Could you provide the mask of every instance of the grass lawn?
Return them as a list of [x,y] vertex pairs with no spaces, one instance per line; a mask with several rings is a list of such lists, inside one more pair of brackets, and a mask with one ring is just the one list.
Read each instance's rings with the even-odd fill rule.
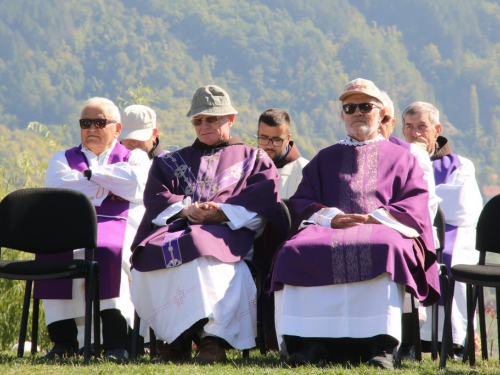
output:
[[[45,375],[58,374],[76,375],[85,374],[118,374],[122,375],[133,374],[224,374],[367,374],[386,374],[390,372],[369,367],[363,364],[355,366],[347,366],[333,365],[321,367],[308,366],[297,368],[290,368],[275,352],[269,353],[264,357],[257,351],[252,351],[249,360],[244,360],[240,351],[229,351],[229,360],[226,364],[210,365],[200,365],[192,363],[172,364],[151,364],[147,355],[135,361],[124,364],[116,364],[93,359],[88,364],[84,364],[83,359],[63,359],[55,361],[45,361],[42,355],[32,356],[28,354],[25,358],[19,359],[11,352],[0,353],[0,374],[41,374]],[[446,370],[440,374],[500,374],[500,364],[497,358],[486,361],[479,361],[476,369],[471,369],[460,361],[449,361]],[[403,362],[402,367],[395,370],[394,374],[438,374],[438,363],[432,361],[428,355],[424,355],[424,361],[420,363]]]

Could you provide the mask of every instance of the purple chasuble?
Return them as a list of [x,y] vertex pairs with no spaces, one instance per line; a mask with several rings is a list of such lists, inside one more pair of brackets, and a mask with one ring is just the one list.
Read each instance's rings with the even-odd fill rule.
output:
[[[94,254],[94,260],[99,263],[100,275],[100,300],[119,297],[121,277],[122,253],[128,216],[129,202],[117,196],[110,193],[102,203],[100,207],[95,207],[98,221],[97,244]],[[48,280],[35,282],[35,298],[46,299],[72,299],[72,280]],[[88,162],[79,145],[66,151],[65,155],[70,168],[79,171],[88,169]],[[130,151],[117,142],[108,159],[108,164],[127,161],[130,156]],[[58,254],[37,256],[37,260],[52,260],[73,259],[73,251]]]
[[[284,284],[298,286],[319,286],[352,283],[372,279],[387,271],[394,282],[406,285],[407,290],[428,306],[439,298],[439,285],[430,219],[428,209],[428,193],[421,168],[414,168],[418,164],[415,157],[391,142],[381,141],[355,146],[337,144],[321,150],[303,170],[303,178],[296,193],[289,200],[294,223],[288,239],[278,253],[273,267],[270,290],[280,290]],[[416,230],[420,237],[412,239],[383,224],[365,224],[345,229],[336,229],[313,225],[297,231],[300,221],[308,218],[321,207],[335,207],[346,213],[368,214],[379,208],[383,208],[399,222]]]
[[393,136],[390,136],[388,140],[391,142],[404,148],[408,151],[410,151],[410,143],[409,143],[398,138]]
[[209,201],[242,206],[248,210],[259,214],[273,223],[280,231],[284,231],[285,224],[278,193],[279,173],[265,152],[254,147],[242,145],[239,137],[233,137],[225,144],[212,147],[197,141],[193,145],[153,160],[145,190],[144,197],[146,212],[133,243],[132,267],[142,272],[178,266],[203,256],[212,256],[223,262],[235,262],[242,259],[252,247],[256,234],[245,228],[234,230],[224,224],[194,224],[185,219],[174,220],[164,227],[155,227],[151,221],[173,204],[181,201],[188,196],[195,202],[205,202]]

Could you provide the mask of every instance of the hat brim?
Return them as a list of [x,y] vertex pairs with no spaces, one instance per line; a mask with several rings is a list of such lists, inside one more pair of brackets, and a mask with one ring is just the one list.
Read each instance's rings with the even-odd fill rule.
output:
[[381,103],[383,103],[383,99],[380,97],[374,96],[362,91],[350,90],[352,91],[344,92],[339,98],[339,100],[343,102],[346,98],[352,95],[357,94],[363,94],[369,97],[373,98],[377,100]]
[[127,139],[131,139],[139,141],[146,141],[150,140],[153,134],[154,129],[152,128],[148,128],[150,129],[146,129],[132,130],[122,129],[122,133],[120,135],[120,139],[122,140]]
[[186,114],[186,117],[191,118],[198,115],[224,116],[239,113],[231,106],[226,106],[222,108],[216,107],[200,107],[192,109]]

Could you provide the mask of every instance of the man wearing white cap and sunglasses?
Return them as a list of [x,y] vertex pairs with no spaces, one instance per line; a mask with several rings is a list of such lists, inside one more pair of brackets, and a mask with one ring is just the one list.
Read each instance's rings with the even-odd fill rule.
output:
[[121,143],[129,150],[140,149],[146,152],[151,160],[155,157],[160,157],[166,154],[160,144],[159,133],[156,122],[156,113],[150,108],[144,105],[131,105],[124,109],[122,116],[122,132],[120,138]]
[[[289,200],[294,225],[286,241],[275,258],[270,291],[275,291],[276,330],[280,341],[285,340],[291,365],[317,364],[322,361],[358,361],[366,358],[372,366],[393,369],[392,351],[401,339],[401,315],[405,288],[427,305],[439,299],[439,286],[428,204],[428,194],[422,171],[413,155],[382,137],[379,130],[385,111],[380,90],[370,81],[359,78],[347,83],[339,99],[342,103],[342,115],[347,135],[345,139],[320,151],[303,170],[303,178],[296,192]],[[367,355],[361,350],[366,345]]]

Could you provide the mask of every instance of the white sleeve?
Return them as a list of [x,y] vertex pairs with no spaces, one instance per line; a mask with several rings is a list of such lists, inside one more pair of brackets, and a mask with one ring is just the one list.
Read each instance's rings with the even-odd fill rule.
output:
[[120,162],[112,164],[91,167],[92,172],[91,181],[92,181],[107,189],[117,196],[134,203],[142,203],[144,190],[151,164],[148,156],[144,151],[137,149],[132,151],[128,162]]
[[94,206],[100,206],[103,200],[107,197],[109,192],[106,188],[101,186],[94,181],[90,181],[79,172],[70,168],[65,155],[65,151],[57,151],[49,161],[45,177],[45,181],[44,185],[47,187],[64,188],[80,191],[88,197]]
[[312,224],[315,225],[319,225],[325,227],[331,228],[331,220],[339,213],[343,214],[343,212],[337,208],[332,207],[330,208],[323,208],[319,210],[308,218],[307,220],[303,220],[299,226],[299,230],[300,230]]
[[410,145],[410,151],[417,159],[419,165],[424,173],[424,179],[427,185],[429,194],[429,211],[432,224],[437,212],[439,203],[441,202],[441,198],[436,194],[436,189],[434,177],[433,166],[428,153],[412,142]]
[[262,229],[266,221],[262,216],[241,206],[237,205],[225,204],[219,204],[219,206],[222,210],[229,220],[226,224],[233,230],[236,230],[244,227],[256,232],[259,232],[259,229]]
[[475,169],[473,163],[469,160],[459,156],[461,164],[449,177],[445,184],[441,184],[436,187],[437,194],[442,198],[441,207],[444,213],[446,222],[448,224],[460,227],[468,227],[475,228],[478,218],[483,206],[483,202],[478,185],[475,178]]
[[191,205],[191,197],[189,196],[182,201],[175,203],[171,205],[159,214],[156,218],[152,220],[152,223],[158,226],[166,226],[168,218],[169,219],[175,215],[179,212],[185,207]]

